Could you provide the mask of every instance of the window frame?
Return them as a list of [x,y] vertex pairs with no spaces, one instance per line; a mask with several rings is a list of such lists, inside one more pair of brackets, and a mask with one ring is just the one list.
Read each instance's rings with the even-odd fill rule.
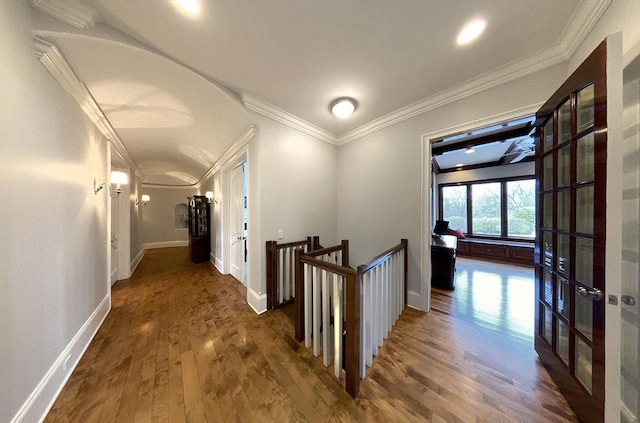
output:
[[[443,188],[454,186],[465,186],[467,197],[467,232],[464,232],[465,237],[469,238],[493,240],[527,242],[534,244],[536,238],[511,236],[508,235],[508,219],[507,196],[507,183],[513,181],[532,180],[537,182],[534,175],[522,175],[512,177],[484,179],[460,182],[444,183],[438,184],[438,219],[443,220],[444,207],[443,198]],[[484,184],[487,183],[500,183],[501,235],[497,236],[478,234],[473,234],[472,195],[472,191],[471,187],[476,184]]]

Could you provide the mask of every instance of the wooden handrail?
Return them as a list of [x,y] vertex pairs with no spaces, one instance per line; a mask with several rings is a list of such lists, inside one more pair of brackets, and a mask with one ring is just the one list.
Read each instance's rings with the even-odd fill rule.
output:
[[328,262],[312,257],[308,254],[300,254],[300,261],[307,264],[310,264],[316,267],[339,275],[345,277],[352,276],[356,276],[356,270],[350,267],[345,266],[341,266],[330,262]]
[[386,260],[387,258],[395,253],[407,248],[408,243],[408,239],[401,239],[401,243],[391,248],[380,254],[373,259],[368,263],[358,266],[358,272],[364,273],[371,269],[375,267]]

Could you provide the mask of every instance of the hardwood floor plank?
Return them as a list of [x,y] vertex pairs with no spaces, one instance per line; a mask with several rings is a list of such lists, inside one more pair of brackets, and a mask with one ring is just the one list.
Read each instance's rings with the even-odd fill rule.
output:
[[[536,356],[521,324],[501,321],[498,330],[485,322],[496,309],[487,306],[476,322],[469,313],[473,296],[458,289],[454,292],[434,291],[432,313],[424,313],[409,309],[404,311],[367,373],[358,398],[352,399],[344,390],[344,381],[334,378],[332,367],[326,368],[320,359],[293,338],[293,324],[286,310],[273,310],[257,316],[246,303],[246,288],[232,277],[219,274],[210,263],[191,264],[185,247],[147,251],[134,276],[113,286],[112,309],[46,418],[46,422],[277,422],[519,422],[575,422],[576,418]],[[482,286],[487,270],[466,272],[469,289]]]

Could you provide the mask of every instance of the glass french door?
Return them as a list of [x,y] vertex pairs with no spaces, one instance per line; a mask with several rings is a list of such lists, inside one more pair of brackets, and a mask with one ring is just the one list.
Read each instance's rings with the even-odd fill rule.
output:
[[604,421],[604,385],[605,253],[605,244],[607,148],[606,46],[603,42],[536,114],[536,176],[538,187],[538,206],[536,250],[536,326],[535,347],[541,360],[580,419],[586,422]]

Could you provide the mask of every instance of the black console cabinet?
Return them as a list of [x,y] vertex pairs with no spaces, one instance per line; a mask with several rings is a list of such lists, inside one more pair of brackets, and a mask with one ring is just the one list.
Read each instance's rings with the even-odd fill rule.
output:
[[190,258],[192,262],[204,262],[210,260],[210,204],[208,200],[205,196],[199,196],[188,197],[189,203],[189,246]]
[[432,287],[453,290],[455,287],[455,263],[457,243],[457,237],[449,235],[432,235],[431,255],[432,275],[431,279]]

